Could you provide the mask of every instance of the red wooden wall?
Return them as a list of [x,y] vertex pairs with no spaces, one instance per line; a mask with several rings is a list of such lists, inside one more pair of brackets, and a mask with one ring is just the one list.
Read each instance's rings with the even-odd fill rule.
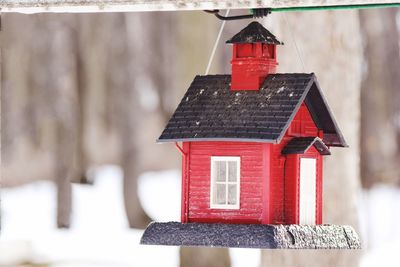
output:
[[304,103],[303,103],[292,121],[292,122],[286,134],[286,136],[293,136],[297,137],[306,136],[318,136],[318,130],[314,122],[308,109]]
[[286,156],[281,154],[283,147],[294,137],[318,136],[318,130],[305,104],[302,104],[293,120],[280,144],[273,145],[271,151],[271,158],[270,191],[271,197],[270,215],[271,220],[269,223],[277,224],[286,223],[285,215],[289,212],[294,212],[292,209],[285,213],[285,203],[293,197],[293,194],[297,194],[294,190],[296,188],[289,188],[289,191],[283,191],[288,188],[285,184],[293,181],[286,181],[285,176],[289,175],[293,175],[291,172],[293,168],[297,168],[299,164],[296,160],[295,154]]
[[[188,153],[185,162],[190,174],[185,176],[183,184],[187,188],[183,194],[184,201],[188,207],[182,214],[182,222],[199,222],[252,223],[261,223],[263,216],[267,216],[263,211],[263,204],[268,202],[263,198],[268,194],[263,193],[263,188],[262,184],[268,184],[265,180],[268,176],[267,165],[262,163],[267,162],[267,155],[270,144],[262,143],[237,142],[193,142],[189,143],[185,143],[184,148]],[[241,159],[240,180],[241,184],[240,191],[240,209],[236,210],[210,209],[210,168],[211,156],[239,156]]]
[[[299,199],[298,195],[299,173],[299,156],[311,156],[317,158],[317,219],[317,223],[322,223],[322,158],[314,148],[310,149],[305,155],[282,155],[281,150],[291,138],[302,136],[322,136],[322,132],[319,133],[306,106],[303,103],[280,144],[275,144],[251,142],[184,142],[183,147],[185,155],[183,159],[182,200],[182,222],[207,222],[279,224],[298,223],[298,207]],[[211,156],[239,156],[241,160],[241,170],[240,209],[236,210],[210,209],[210,170]]]
[[290,224],[296,224],[298,220],[297,219],[299,215],[299,207],[298,203],[299,197],[299,181],[297,178],[297,174],[299,171],[299,158],[297,154],[287,155],[287,163],[285,167],[285,182],[284,180],[285,191],[284,200],[285,198],[284,209],[285,223]]
[[277,63],[276,58],[276,45],[272,44],[252,43],[237,43],[233,45],[232,69],[231,90],[259,90],[267,75],[276,72]]
[[285,207],[284,205],[285,223],[288,224],[299,224],[299,189],[300,179],[299,181],[300,173],[300,158],[315,158],[317,161],[317,168],[316,172],[317,176],[316,178],[317,182],[316,189],[316,224],[322,224],[322,179],[323,161],[322,157],[316,149],[312,147],[304,154],[298,154],[288,155],[288,159],[285,171],[286,172],[285,179]]

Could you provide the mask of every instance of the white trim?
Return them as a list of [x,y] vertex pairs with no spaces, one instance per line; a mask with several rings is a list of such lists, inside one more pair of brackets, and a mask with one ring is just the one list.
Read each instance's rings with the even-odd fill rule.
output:
[[[210,166],[211,164],[210,173],[210,209],[240,209],[240,157],[234,156],[211,156]],[[214,204],[214,196],[215,184],[219,183],[226,185],[226,199],[228,199],[228,185],[230,184],[237,185],[236,204]],[[215,181],[216,177],[213,176],[214,170],[214,161],[226,161],[226,173],[225,182],[219,182]],[[236,176],[236,182],[228,182],[228,162],[232,162],[232,161],[237,163]]]
[[317,172],[317,162],[316,158],[300,157],[300,175],[299,206],[299,223],[307,225],[316,225],[316,194]]

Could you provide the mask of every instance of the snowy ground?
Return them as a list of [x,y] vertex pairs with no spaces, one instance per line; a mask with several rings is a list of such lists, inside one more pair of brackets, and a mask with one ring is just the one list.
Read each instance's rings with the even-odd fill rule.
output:
[[361,262],[361,267],[374,267],[378,266],[393,267],[400,266],[400,189],[382,185],[373,188],[372,190],[363,192],[360,198],[359,212],[362,241],[366,252]]
[[[95,186],[81,185],[74,185],[73,214],[72,228],[68,230],[59,230],[55,228],[55,188],[51,182],[39,182],[16,188],[1,190],[2,231],[0,242],[0,266],[14,266],[25,263],[47,264],[51,266],[166,266],[178,266],[179,258],[178,247],[144,246],[138,244],[143,231],[128,229],[123,209],[122,194],[121,171],[117,166],[104,166],[95,170]],[[361,267],[383,266],[387,267],[399,266],[400,258],[400,190],[383,186],[379,186],[368,192],[364,192],[360,198],[360,214],[363,245],[368,247],[362,259]],[[151,217],[159,221],[179,221],[180,211],[180,175],[178,171],[164,171],[155,173],[144,173],[139,180],[139,194],[145,209]],[[255,249],[230,249],[233,266],[260,266],[260,251]]]
[[[55,189],[53,184],[49,182],[38,182],[21,187],[1,190],[2,229],[0,243],[0,266],[14,266],[25,263],[46,264],[59,267],[74,266],[96,267],[105,266],[139,266],[179,266],[179,247],[146,246],[138,245],[143,231],[128,229],[123,209],[121,170],[115,166],[105,166],[95,170],[95,186],[81,185],[73,185],[73,219],[71,229],[67,230],[58,230],[55,226]],[[158,221],[179,221],[180,215],[180,173],[176,170],[153,173],[144,173],[139,180],[139,195],[145,209],[151,217]],[[258,266],[260,259],[260,251],[251,249],[231,249],[231,255],[234,266]]]

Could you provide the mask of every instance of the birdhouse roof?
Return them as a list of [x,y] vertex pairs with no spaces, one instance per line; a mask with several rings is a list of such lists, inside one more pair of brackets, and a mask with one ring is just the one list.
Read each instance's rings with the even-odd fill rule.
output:
[[178,141],[244,141],[278,143],[280,142],[294,117],[304,101],[317,127],[324,131],[323,142],[329,146],[347,146],[345,141],[323,96],[316,79],[315,74],[272,74],[268,75],[260,89],[255,91],[244,90],[235,92],[230,89],[231,75],[218,75],[196,76],[194,80],[158,140],[159,142]]
[[284,44],[279,41],[278,41],[276,37],[259,23],[254,21],[255,22],[252,22],[246,27],[239,32],[226,42],[227,43],[254,43],[259,42],[269,44],[273,44],[277,45]]
[[316,137],[297,137],[292,139],[288,142],[288,143],[282,150],[282,154],[303,154],[312,146],[314,146],[321,155],[330,155],[330,153],[329,149],[323,142],[320,138]]

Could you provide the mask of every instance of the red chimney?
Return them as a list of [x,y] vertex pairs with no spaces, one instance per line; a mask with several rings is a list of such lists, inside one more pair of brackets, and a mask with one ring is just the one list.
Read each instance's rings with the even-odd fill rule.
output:
[[253,22],[225,43],[233,43],[232,71],[231,90],[259,90],[266,76],[270,73],[275,73],[278,64],[276,58],[276,45],[283,44],[277,40],[275,36],[266,29],[258,22]]

